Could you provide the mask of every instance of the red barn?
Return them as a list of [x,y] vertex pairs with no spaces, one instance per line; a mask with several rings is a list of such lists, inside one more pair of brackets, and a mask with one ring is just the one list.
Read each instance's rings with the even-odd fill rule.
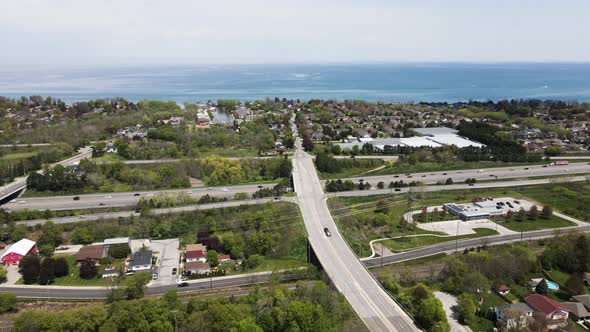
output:
[[25,256],[29,254],[34,254],[37,252],[35,246],[35,242],[27,239],[22,239],[15,243],[7,249],[4,253],[1,258],[2,263],[6,265],[18,265],[21,259]]

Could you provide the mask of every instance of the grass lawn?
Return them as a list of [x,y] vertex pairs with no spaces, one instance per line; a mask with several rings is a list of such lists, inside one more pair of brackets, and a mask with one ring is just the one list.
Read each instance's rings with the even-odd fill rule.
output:
[[428,236],[410,237],[394,239],[385,241],[385,245],[394,252],[398,252],[436,244],[446,242],[453,241],[457,239],[462,239],[482,237],[489,236],[498,235],[499,233],[494,230],[485,228],[475,228],[474,230],[477,234],[471,234],[467,235],[443,237],[432,236]]
[[527,219],[523,221],[519,221],[513,220],[508,221],[504,218],[494,218],[494,221],[507,228],[511,230],[519,232],[522,231],[529,231],[545,229],[558,228],[573,226],[575,226],[575,224],[567,220],[560,218],[556,216],[551,216],[550,218],[546,219],[539,217],[535,220]]
[[32,151],[28,152],[24,152],[8,153],[4,155],[0,156],[0,161],[8,161],[22,159],[30,157],[35,155],[39,152],[35,151]]
[[[265,258],[263,262],[258,266],[256,268],[247,270],[241,269],[238,271],[233,271],[228,275],[260,272],[271,271],[277,271],[291,269],[295,269],[303,267],[310,267],[311,265],[303,261],[291,259],[271,258]],[[233,264],[230,265],[233,267]]]
[[493,322],[489,320],[479,316],[476,316],[476,319],[468,325],[471,330],[476,332],[483,331],[481,332],[489,331],[493,331],[494,327],[495,327]]
[[499,162],[485,161],[473,162],[453,161],[455,162],[445,163],[423,162],[415,164],[404,163],[400,164],[391,164],[391,165],[373,173],[370,175],[383,175],[400,174],[422,172],[448,171],[453,170],[469,169],[492,168],[499,167],[522,166],[530,165],[547,164],[547,162],[522,163],[508,162]]
[[[64,257],[68,263],[69,267],[69,275],[67,276],[56,278],[51,285],[54,286],[109,286],[111,282],[110,279],[102,279],[101,275],[104,270],[104,266],[98,266],[98,272],[97,277],[92,279],[83,279],[79,277],[79,266],[76,265],[76,255],[57,254],[59,255],[54,255],[54,258]],[[22,278],[17,281],[17,284],[24,284]]]

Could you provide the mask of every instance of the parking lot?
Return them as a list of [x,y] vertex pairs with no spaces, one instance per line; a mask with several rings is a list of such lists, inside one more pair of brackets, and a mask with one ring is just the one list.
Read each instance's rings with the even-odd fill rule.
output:
[[156,265],[153,272],[158,273],[158,280],[152,280],[150,285],[154,286],[163,285],[168,285],[176,283],[176,281],[178,274],[172,276],[172,271],[175,267],[178,272],[180,255],[179,248],[179,239],[168,239],[164,240],[152,240],[150,243],[150,248],[154,253],[157,258]]

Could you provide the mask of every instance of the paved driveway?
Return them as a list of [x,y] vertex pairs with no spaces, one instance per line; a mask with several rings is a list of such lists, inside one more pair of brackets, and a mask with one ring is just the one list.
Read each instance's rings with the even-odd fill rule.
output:
[[177,275],[172,276],[172,269],[177,268],[178,270],[180,257],[179,248],[179,239],[167,239],[165,240],[152,240],[150,244],[150,249],[154,251],[154,255],[157,257],[156,268],[153,270],[159,274],[158,279],[151,282],[150,286],[172,285],[176,282]]
[[441,301],[444,309],[447,316],[448,321],[451,328],[451,332],[471,332],[472,330],[468,327],[460,324],[458,320],[458,314],[456,310],[457,304],[457,300],[454,296],[444,292],[436,291],[434,292],[435,297]]

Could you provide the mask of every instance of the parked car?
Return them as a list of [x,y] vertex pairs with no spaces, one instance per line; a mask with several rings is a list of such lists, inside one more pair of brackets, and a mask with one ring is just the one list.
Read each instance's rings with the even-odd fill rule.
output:
[[172,271],[172,275],[176,275],[177,271],[177,268],[173,268]]

